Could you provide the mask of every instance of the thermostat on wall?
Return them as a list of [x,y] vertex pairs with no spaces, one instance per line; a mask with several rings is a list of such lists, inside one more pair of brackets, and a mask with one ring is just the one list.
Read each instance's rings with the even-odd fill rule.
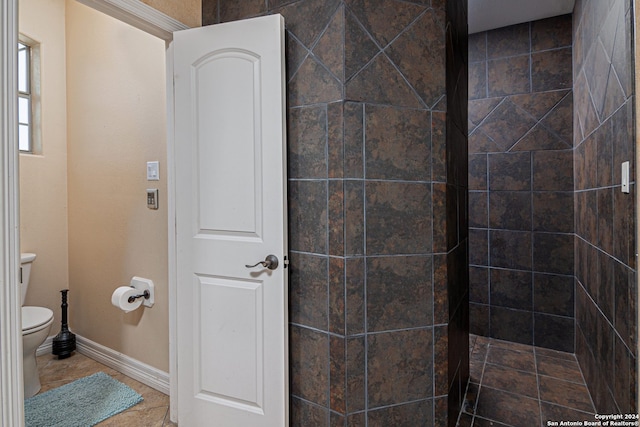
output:
[[150,209],[154,209],[154,210],[158,209],[158,189],[148,189],[146,190],[147,194],[147,207]]

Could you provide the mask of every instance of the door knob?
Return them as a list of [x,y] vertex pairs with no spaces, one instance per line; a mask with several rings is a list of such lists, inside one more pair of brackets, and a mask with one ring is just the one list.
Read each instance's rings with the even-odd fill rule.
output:
[[264,267],[269,269],[271,270],[275,270],[278,266],[279,262],[277,257],[271,254],[267,256],[266,257],[264,261],[260,261],[253,265],[245,265],[245,267],[250,268],[256,267],[260,264]]

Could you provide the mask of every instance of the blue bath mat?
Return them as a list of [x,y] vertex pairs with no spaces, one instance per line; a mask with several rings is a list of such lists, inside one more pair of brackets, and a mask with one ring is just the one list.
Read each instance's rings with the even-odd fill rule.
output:
[[137,404],[143,400],[142,396],[124,384],[114,379],[103,372],[99,372],[27,399],[24,402],[26,427],[90,427]]

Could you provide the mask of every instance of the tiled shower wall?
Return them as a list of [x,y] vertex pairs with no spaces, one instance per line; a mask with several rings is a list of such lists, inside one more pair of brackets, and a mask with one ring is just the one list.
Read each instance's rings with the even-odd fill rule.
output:
[[637,281],[636,274],[635,210],[636,184],[631,184],[631,194],[621,193],[621,162],[631,161],[631,178],[635,176],[635,146],[633,106],[632,0],[597,1],[577,0],[574,12],[573,30],[574,44],[574,158],[576,198],[575,245],[576,301],[576,354],[599,413],[637,413],[636,400],[637,317],[636,312]]
[[202,7],[205,25],[272,13],[284,15],[287,29],[287,54],[289,211],[291,263],[290,298],[290,358],[291,424],[295,426],[439,426],[454,425],[468,376],[468,304],[466,197],[467,168],[466,1],[452,0],[296,0],[205,0]]
[[469,39],[469,149],[470,303],[471,332],[499,339],[574,352],[574,316],[573,241],[574,223],[572,141],[572,23],[571,14],[471,35]]

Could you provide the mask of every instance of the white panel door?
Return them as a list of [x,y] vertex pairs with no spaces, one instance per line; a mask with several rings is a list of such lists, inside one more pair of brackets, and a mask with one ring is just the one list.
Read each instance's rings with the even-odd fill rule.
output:
[[[280,14],[176,32],[173,43],[174,52],[177,282],[177,336],[178,422],[181,427],[209,426],[220,427],[279,427],[288,425],[287,271],[285,102],[284,93],[284,21]],[[278,259],[278,266],[260,264],[248,268],[270,255]]]

